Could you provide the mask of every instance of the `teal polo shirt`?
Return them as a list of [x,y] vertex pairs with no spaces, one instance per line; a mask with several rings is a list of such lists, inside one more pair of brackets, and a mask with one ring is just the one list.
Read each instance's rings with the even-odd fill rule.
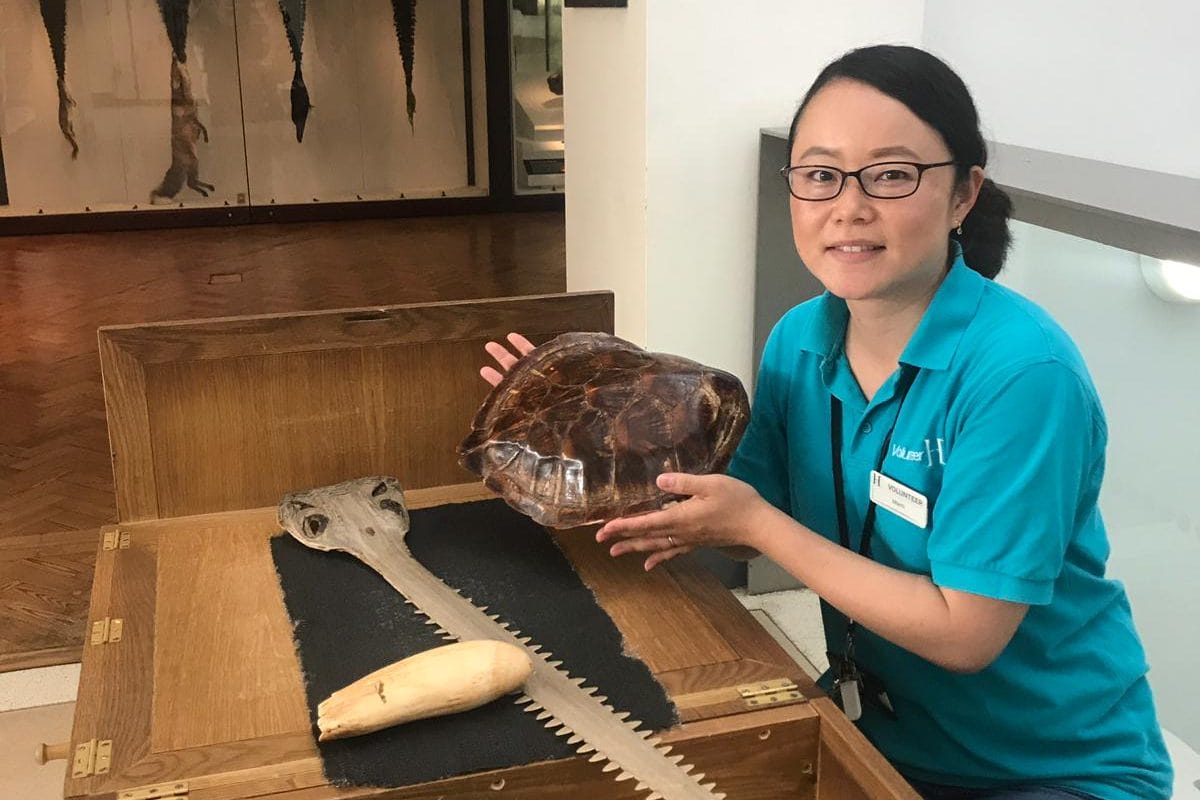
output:
[[[1148,668],[1123,586],[1104,575],[1109,546],[1097,502],[1104,470],[1107,428],[1100,402],[1081,355],[1065,332],[1037,305],[968,269],[959,252],[899,361],[918,371],[898,416],[897,372],[867,402],[842,350],[848,314],[845,302],[827,293],[793,309],[777,324],[764,349],[750,423],[728,472],[754,486],[766,500],[835,543],[839,539],[832,476],[830,432],[831,396],[843,402],[842,460],[851,546],[857,550],[869,493],[868,478],[893,419],[896,427],[881,472],[926,496],[930,514],[925,530],[880,507],[871,546],[874,561],[930,578],[935,585],[1031,606],[1009,644],[992,664],[977,674],[954,674],[858,626],[856,662],[883,681],[896,713],[895,719],[866,703],[859,727],[900,772],[916,780],[970,787],[1045,784],[1077,789],[1107,800],[1154,800],[1171,794],[1172,773],[1146,677]],[[844,648],[846,617],[822,602],[827,645],[836,654]]]

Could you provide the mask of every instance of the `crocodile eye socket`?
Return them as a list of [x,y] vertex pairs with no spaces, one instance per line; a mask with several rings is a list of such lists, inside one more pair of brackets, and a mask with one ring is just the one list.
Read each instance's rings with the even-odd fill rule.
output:
[[393,513],[401,517],[406,517],[406,510],[404,506],[395,500],[385,498],[385,499],[380,502],[380,507],[385,510]]
[[312,514],[305,518],[303,528],[308,538],[316,538],[320,536],[327,527],[329,520],[327,516],[320,514]]

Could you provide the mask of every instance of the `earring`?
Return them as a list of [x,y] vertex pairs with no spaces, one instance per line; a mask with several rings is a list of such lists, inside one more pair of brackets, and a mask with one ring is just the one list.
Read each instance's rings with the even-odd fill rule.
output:
[[961,223],[957,225],[957,226],[955,233],[960,236],[963,234],[963,231]]

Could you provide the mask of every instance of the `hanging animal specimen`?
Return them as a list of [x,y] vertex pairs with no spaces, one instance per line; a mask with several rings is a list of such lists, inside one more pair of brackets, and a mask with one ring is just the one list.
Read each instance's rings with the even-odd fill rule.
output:
[[79,150],[69,110],[76,105],[67,90],[65,79],[66,21],[66,0],[40,0],[40,10],[48,37],[57,76],[57,85],[59,101],[59,126],[64,136],[72,147],[72,159],[77,158]]
[[157,0],[172,47],[171,80],[171,145],[172,161],[160,185],[151,192],[151,201],[174,198],[185,184],[206,197],[215,187],[199,179],[198,143],[202,136],[206,144],[209,139],[207,129],[199,120],[186,61],[186,45],[188,22],[189,0]]
[[408,119],[412,128],[416,105],[416,101],[412,86],[415,36],[415,10],[416,0],[392,0],[394,24],[405,74]]
[[295,68],[291,90],[291,117],[296,129],[297,142],[302,142],[307,116],[311,108],[310,97],[302,77],[302,50],[306,12],[306,0],[279,0],[279,5]]

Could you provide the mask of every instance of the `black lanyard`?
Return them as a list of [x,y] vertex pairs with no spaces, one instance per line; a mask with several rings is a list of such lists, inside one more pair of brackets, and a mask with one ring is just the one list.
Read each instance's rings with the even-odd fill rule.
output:
[[[843,412],[841,400],[835,396],[831,397],[830,431],[834,488],[837,509],[840,544],[847,549],[851,547],[847,517],[842,464],[842,420]],[[898,400],[896,414],[885,436],[875,463],[875,471],[882,472],[883,463],[890,448],[893,434],[905,400],[920,369],[902,366],[896,389]],[[869,500],[858,548],[859,555],[870,558],[870,545],[874,527],[876,504]],[[852,645],[852,637],[856,622],[848,619],[847,633],[849,650]]]

